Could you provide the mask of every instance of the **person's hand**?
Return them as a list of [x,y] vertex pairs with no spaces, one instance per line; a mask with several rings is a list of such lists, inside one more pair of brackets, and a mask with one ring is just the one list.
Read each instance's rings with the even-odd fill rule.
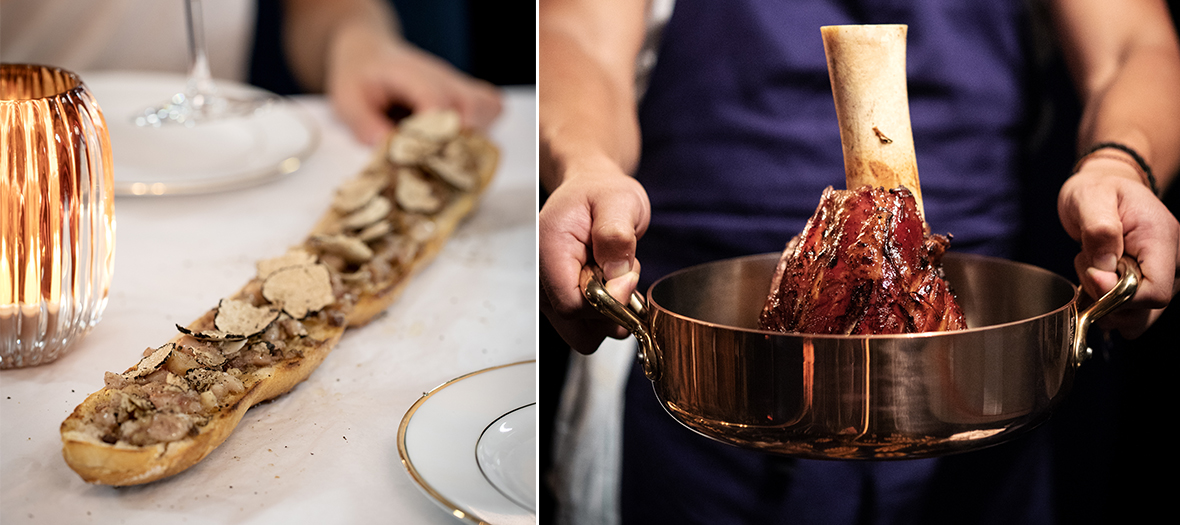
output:
[[627,331],[595,311],[583,298],[578,282],[581,270],[591,260],[603,268],[608,293],[625,304],[638,283],[640,266],[635,256],[636,243],[646,229],[650,215],[650,205],[645,191],[635,179],[623,173],[618,166],[606,159],[568,168],[562,183],[552,192],[539,214],[540,272],[541,287],[540,307],[560,335],[576,350],[585,354],[595,351],[605,337],[626,338]]
[[387,111],[394,106],[403,106],[414,112],[450,108],[459,112],[464,125],[478,129],[486,129],[501,112],[502,106],[498,91],[489,83],[467,76],[443,61],[402,40],[392,40],[388,35],[376,33],[363,25],[339,30],[329,51],[325,83],[326,92],[336,113],[349,127],[357,138],[368,145],[376,144],[395,126],[387,116]]
[[1143,276],[1140,286],[1131,301],[1099,321],[1103,328],[1116,329],[1126,338],[1137,338],[1158,318],[1163,309],[1180,289],[1176,271],[1180,263],[1180,225],[1163,203],[1147,188],[1134,168],[1122,161],[1106,158],[1094,158],[1086,161],[1079,172],[1068,179],[1059,193],[1058,211],[1063,225],[1071,237],[1081,242],[1081,251],[1075,259],[1075,265],[1082,287],[1086,293],[1095,298],[1110,290],[1118,280],[1115,272],[1117,259],[1126,253],[1138,260]]

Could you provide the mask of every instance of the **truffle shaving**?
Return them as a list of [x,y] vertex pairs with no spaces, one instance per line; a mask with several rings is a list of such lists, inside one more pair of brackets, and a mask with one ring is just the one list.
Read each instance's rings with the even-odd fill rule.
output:
[[183,326],[177,324],[176,327],[181,333],[188,335],[198,340],[214,342],[221,342],[240,341],[246,339],[247,336],[229,333],[219,330],[209,330],[195,331]]
[[379,194],[389,183],[388,178],[382,174],[367,175],[346,181],[339,188],[336,193],[331,207],[342,214],[351,213],[363,207]]
[[403,134],[417,136],[433,142],[445,142],[457,136],[461,130],[461,120],[459,114],[452,110],[440,110],[413,114],[399,122],[399,132]]
[[308,251],[301,248],[293,248],[283,255],[278,257],[259,261],[255,264],[258,272],[258,277],[264,279],[277,270],[288,267],[308,265],[316,263],[316,255]]
[[393,232],[392,224],[386,220],[382,220],[366,227],[364,229],[357,233],[356,238],[364,242],[371,242],[381,238]]
[[294,319],[302,319],[312,312],[317,311],[335,302],[328,266],[319,264],[305,266],[293,267],[278,270],[263,282],[262,294],[270,302],[281,305],[283,310]]
[[427,169],[448,183],[457,188],[464,191],[469,191],[475,187],[478,182],[478,175],[472,170],[468,169],[463,159],[458,159],[442,157],[433,157],[425,160],[424,164]]
[[350,263],[357,264],[366,262],[373,258],[373,251],[364,242],[357,238],[344,235],[337,234],[333,235],[315,235],[310,240],[312,245],[326,253],[340,256]]
[[229,299],[222,299],[219,304],[214,321],[217,330],[230,334],[250,337],[263,331],[279,317],[280,309],[268,306],[256,307],[244,301]]
[[424,138],[400,132],[391,142],[389,150],[389,160],[398,165],[415,165],[420,163],[425,159],[437,153],[440,148],[439,144]]
[[132,379],[142,377],[147,375],[157,370],[168,358],[171,354],[174,348],[174,343],[167,343],[139,361],[135,369],[125,374],[125,378]]
[[347,230],[353,230],[363,228],[386,218],[393,209],[392,203],[384,197],[378,196],[371,199],[365,206],[341,219],[341,227]]
[[421,177],[416,170],[404,168],[398,170],[398,178],[395,193],[398,204],[403,210],[421,213],[433,213],[439,210],[443,204],[442,199],[435,195],[429,182]]

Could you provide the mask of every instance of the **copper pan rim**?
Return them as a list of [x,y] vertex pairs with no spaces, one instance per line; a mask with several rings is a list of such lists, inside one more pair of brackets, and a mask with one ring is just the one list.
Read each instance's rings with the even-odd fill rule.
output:
[[649,286],[645,295],[647,308],[658,308],[665,315],[672,316],[684,321],[719,330],[725,330],[770,336],[804,337],[812,339],[860,340],[920,339],[944,337],[951,335],[1002,329],[1061,314],[1076,306],[1081,296],[1080,288],[1065,278],[1053,272],[1030,264],[989,256],[948,251],[947,256],[952,260],[960,260],[996,263],[1019,269],[1019,271],[1039,273],[1048,278],[1054,278],[1073,287],[1073,295],[1071,299],[1057,307],[1039,314],[1016,320],[980,326],[973,326],[963,330],[938,332],[928,332],[901,334],[877,334],[865,335],[819,334],[788,332],[749,328],[713,322],[688,316],[660,305],[653,296],[653,292],[661,283],[665,284],[688,272],[705,271],[712,266],[728,265],[744,261],[773,258],[777,260],[779,254],[773,253],[755,254],[705,263],[674,271],[659,278]]

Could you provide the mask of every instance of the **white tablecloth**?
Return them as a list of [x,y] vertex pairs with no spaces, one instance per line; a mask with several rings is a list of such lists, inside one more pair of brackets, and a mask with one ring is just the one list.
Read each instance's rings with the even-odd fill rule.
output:
[[459,523],[415,486],[399,461],[395,437],[402,415],[425,392],[465,372],[535,358],[536,319],[535,234],[536,199],[535,92],[531,87],[508,89],[505,113],[490,133],[504,153],[498,175],[476,212],[457,231],[432,265],[416,277],[387,313],[366,327],[348,331],[330,356],[309,379],[284,396],[249,411],[233,436],[201,462],[177,476],[143,486],[115,488],[85,484],[63,461],[58,426],[80,401],[103,386],[103,371],[122,371],[136,362],[144,348],[158,346],[174,335],[176,323],[187,324],[251,278],[256,260],[276,256],[301,241],[330,202],[333,189],[368,162],[370,149],[356,142],[319,97],[299,98],[321,126],[322,142],[297,172],[264,185],[229,193],[176,197],[119,197],[116,202],[117,235],[116,268],[104,320],[64,358],[42,367],[0,371],[0,523],[9,524],[162,523]]

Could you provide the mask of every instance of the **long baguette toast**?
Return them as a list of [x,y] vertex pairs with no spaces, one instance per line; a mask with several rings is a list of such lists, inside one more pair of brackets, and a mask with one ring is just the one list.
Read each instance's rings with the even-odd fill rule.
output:
[[472,211],[494,175],[499,154],[495,146],[478,134],[458,129],[457,115],[445,112],[411,117],[403,121],[362,172],[339,187],[331,208],[324,214],[307,239],[284,255],[258,262],[258,274],[239,291],[190,324],[160,348],[147,348],[141,361],[122,374],[106,373],[106,386],[86,398],[61,425],[63,455],[68,465],[89,483],[125,486],[146,483],[179,473],[200,461],[228,438],[250,407],[287,392],[310,375],[337,343],[347,328],[362,326],[393,303],[413,275],[432,261],[461,220]]

